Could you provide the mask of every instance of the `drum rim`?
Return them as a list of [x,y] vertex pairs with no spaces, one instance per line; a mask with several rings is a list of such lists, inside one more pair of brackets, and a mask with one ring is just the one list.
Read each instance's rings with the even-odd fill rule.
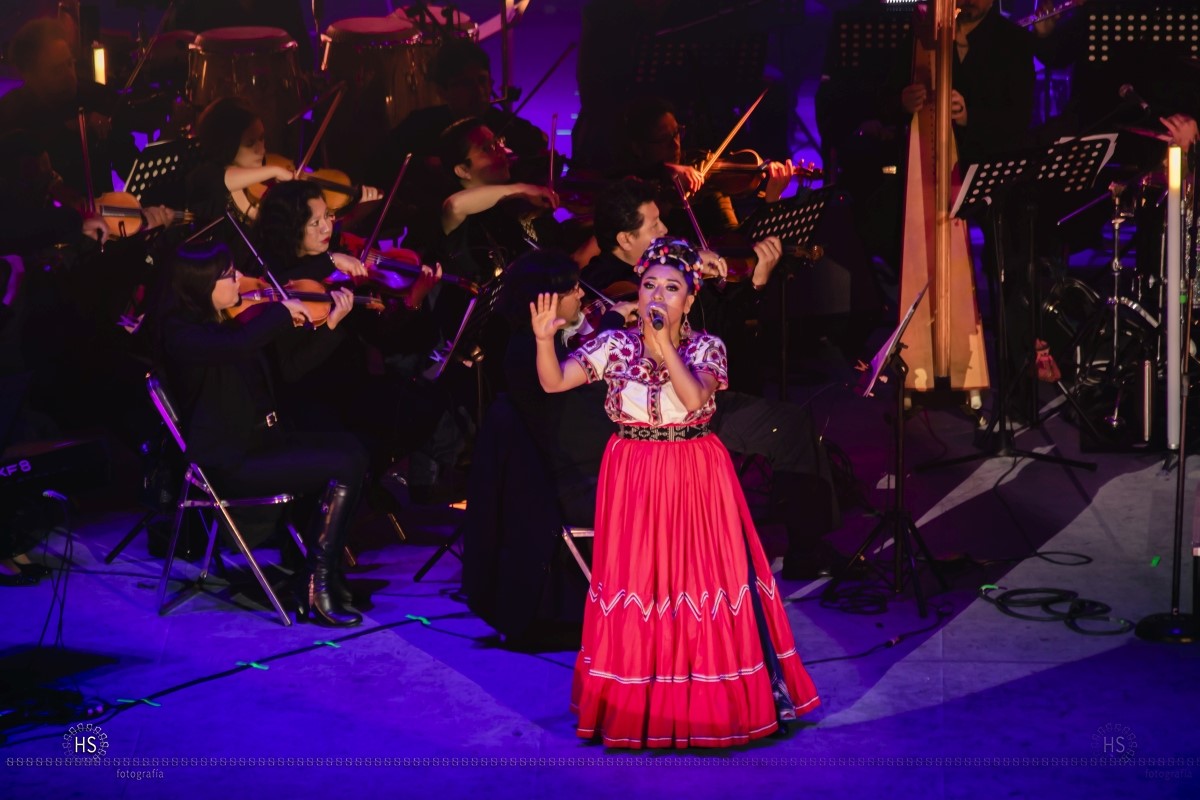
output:
[[[335,21],[328,26],[322,35],[323,39],[334,42],[350,44],[366,44],[377,42],[392,44],[412,44],[418,40],[421,32],[417,26],[402,18],[386,16],[387,17],[353,17]],[[368,31],[339,29],[338,26],[363,20],[395,22],[398,27],[394,30],[380,30]],[[344,38],[338,38],[339,34],[348,36]]]
[[[250,52],[257,46],[257,52],[282,52],[298,48],[298,44],[286,30],[267,26],[230,26],[226,27],[209,29],[198,34],[188,47],[206,52],[213,53]],[[211,34],[227,32],[227,31],[258,32],[257,35],[221,36],[215,37]],[[205,50],[205,45],[215,45],[217,48]],[[269,50],[263,49],[262,45],[274,46]]]

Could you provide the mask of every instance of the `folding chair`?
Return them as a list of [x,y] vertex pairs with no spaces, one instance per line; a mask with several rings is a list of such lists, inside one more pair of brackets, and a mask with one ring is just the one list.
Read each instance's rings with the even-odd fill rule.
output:
[[576,538],[590,538],[594,540],[594,529],[563,525],[561,536],[589,584],[591,580],[591,571],[589,565],[578,548]]
[[[284,625],[291,626],[291,620],[259,566],[229,510],[236,507],[283,505],[294,500],[293,495],[281,494],[263,497],[229,499],[220,497],[199,465],[188,461],[177,503],[174,525],[158,590],[159,615],[165,615],[191,597],[204,590],[214,552],[220,522],[223,522],[254,576]],[[195,510],[200,516],[208,533],[205,555],[201,563],[199,576],[167,602],[166,596],[177,545],[185,514],[189,510]],[[163,421],[186,459],[187,447],[180,430],[178,415],[158,377],[152,371],[146,377],[149,394]],[[301,553],[306,554],[306,549],[298,532],[289,522],[288,529]]]

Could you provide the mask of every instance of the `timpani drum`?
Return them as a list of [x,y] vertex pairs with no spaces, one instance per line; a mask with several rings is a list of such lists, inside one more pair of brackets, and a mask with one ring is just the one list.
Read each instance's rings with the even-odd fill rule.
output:
[[420,32],[427,43],[453,38],[467,38],[478,41],[479,26],[465,13],[456,9],[452,10],[445,7],[434,5],[426,5],[424,14],[417,5],[411,8],[411,14],[402,7],[393,12],[392,16],[406,21]]
[[268,146],[278,149],[284,147],[286,122],[302,108],[301,74],[297,64],[297,44],[285,30],[267,27],[229,27],[208,30],[199,34],[189,48],[189,100],[201,109],[216,99],[228,96],[242,96],[258,111],[266,129]]

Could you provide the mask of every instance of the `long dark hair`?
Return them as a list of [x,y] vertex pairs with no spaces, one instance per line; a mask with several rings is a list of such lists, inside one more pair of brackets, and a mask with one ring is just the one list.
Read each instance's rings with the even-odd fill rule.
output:
[[576,262],[567,254],[547,249],[540,249],[525,253],[512,262],[505,274],[501,304],[504,313],[514,330],[527,330],[531,327],[529,304],[537,299],[538,293],[553,293],[564,294],[573,290],[579,280],[580,270]]
[[229,96],[218,99],[207,106],[201,114],[197,123],[197,138],[204,158],[216,161],[223,165],[232,164],[241,145],[243,136],[259,117],[248,101],[241,97]]
[[306,226],[313,214],[308,202],[323,197],[320,188],[315,184],[300,180],[274,184],[265,194],[260,205],[254,228],[260,247],[260,254],[269,268],[286,273],[298,260],[297,251],[303,241]]
[[158,273],[144,322],[139,332],[144,337],[153,358],[162,363],[165,328],[171,320],[198,323],[218,320],[218,314],[213,306],[212,293],[219,278],[232,264],[232,255],[225,244],[216,240],[182,244]]

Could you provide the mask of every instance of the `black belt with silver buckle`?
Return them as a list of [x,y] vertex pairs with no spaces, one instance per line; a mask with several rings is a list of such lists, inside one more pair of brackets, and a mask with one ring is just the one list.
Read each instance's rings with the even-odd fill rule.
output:
[[663,441],[672,442],[689,440],[698,438],[710,433],[708,422],[694,425],[681,426],[654,427],[639,425],[621,425],[618,434],[621,438],[645,441]]

